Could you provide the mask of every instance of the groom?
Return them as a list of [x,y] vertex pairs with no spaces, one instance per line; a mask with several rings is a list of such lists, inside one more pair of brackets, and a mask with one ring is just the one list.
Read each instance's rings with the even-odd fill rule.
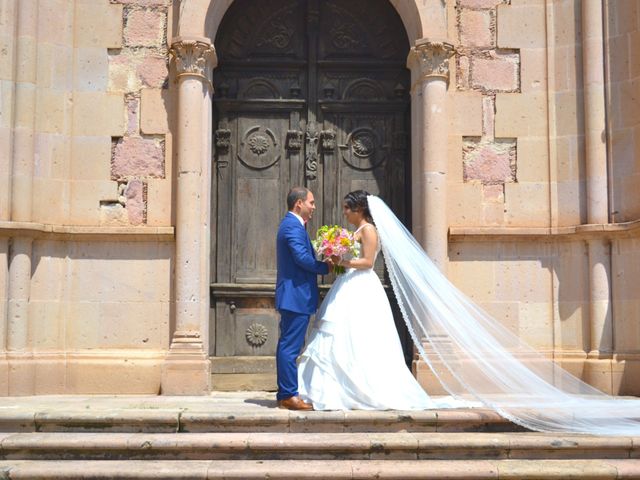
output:
[[318,298],[317,275],[329,273],[329,264],[316,260],[314,250],[305,228],[315,209],[315,201],[312,192],[303,187],[293,187],[287,195],[288,212],[280,223],[277,235],[277,279],[275,295],[275,308],[280,312],[280,334],[276,355],[278,389],[277,398],[279,407],[294,410],[313,410],[312,405],[303,401],[298,395],[298,376],[296,359],[301,353],[310,316],[317,310]]

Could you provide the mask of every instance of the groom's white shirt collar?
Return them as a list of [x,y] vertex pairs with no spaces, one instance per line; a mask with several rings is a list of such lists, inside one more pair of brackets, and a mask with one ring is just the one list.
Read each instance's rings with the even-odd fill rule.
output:
[[299,220],[303,227],[305,226],[305,223],[302,217],[292,211],[289,211],[289,213],[296,217]]

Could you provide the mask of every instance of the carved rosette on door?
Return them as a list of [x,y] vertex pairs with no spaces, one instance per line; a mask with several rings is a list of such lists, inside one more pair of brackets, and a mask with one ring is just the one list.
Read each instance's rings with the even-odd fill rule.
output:
[[376,131],[369,127],[360,127],[355,129],[347,135],[345,144],[339,145],[342,159],[350,166],[355,169],[363,171],[372,170],[380,166],[387,158],[389,145],[383,144]]
[[237,154],[237,157],[246,167],[258,170],[269,168],[279,161],[281,156],[278,152],[278,143],[276,134],[271,129],[260,126],[251,126],[243,135],[240,144],[240,150]]

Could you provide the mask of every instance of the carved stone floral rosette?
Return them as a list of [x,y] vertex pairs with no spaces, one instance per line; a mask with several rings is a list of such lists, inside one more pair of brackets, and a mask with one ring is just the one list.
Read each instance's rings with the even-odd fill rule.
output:
[[213,45],[204,39],[176,37],[173,41],[169,52],[174,61],[177,74],[177,77],[184,76],[196,76],[206,79],[211,85],[211,73],[217,62],[217,56]]
[[426,39],[422,39],[417,41],[415,46],[411,48],[409,55],[408,64],[410,67],[417,66],[419,70],[419,77],[421,80],[432,77],[439,77],[448,80],[449,76],[449,58],[454,55],[455,49],[452,44],[444,41],[434,41]]

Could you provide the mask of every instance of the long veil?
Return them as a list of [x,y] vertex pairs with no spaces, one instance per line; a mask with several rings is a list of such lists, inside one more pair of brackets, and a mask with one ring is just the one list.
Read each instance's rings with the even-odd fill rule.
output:
[[640,435],[640,400],[611,397],[592,387],[563,369],[528,345],[480,308],[448,281],[426,254],[410,233],[381,199],[375,196],[368,196],[368,205],[377,228],[386,264],[395,295],[413,341],[420,355],[450,394],[457,398],[478,400],[514,423],[536,431],[584,433],[614,435]]

